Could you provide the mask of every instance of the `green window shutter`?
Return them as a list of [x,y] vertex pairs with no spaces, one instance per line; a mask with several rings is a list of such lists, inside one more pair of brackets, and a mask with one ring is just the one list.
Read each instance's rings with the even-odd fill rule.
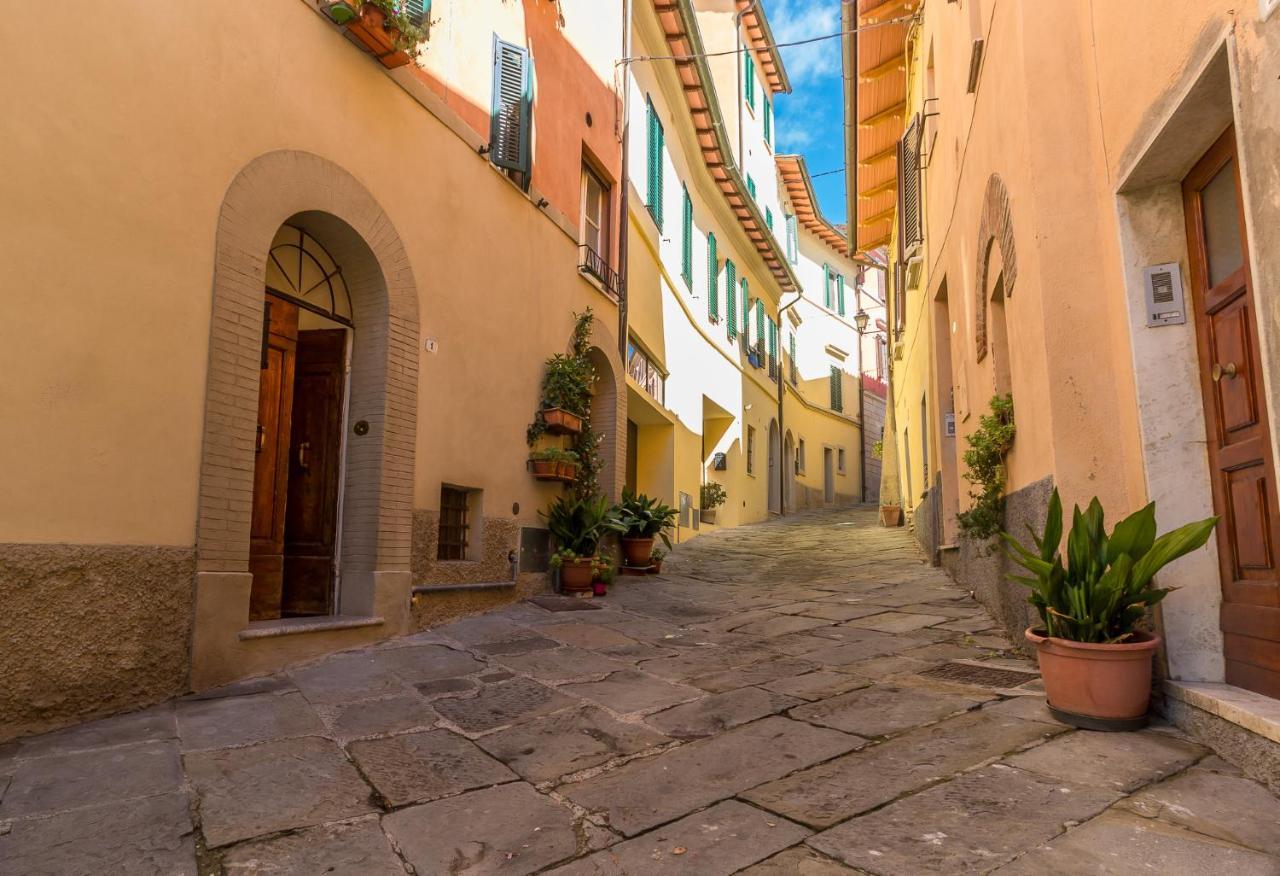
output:
[[530,165],[531,106],[532,100],[532,67],[528,49],[499,40],[495,34],[493,44],[493,69],[490,143],[489,158],[495,166],[528,174]]
[[750,297],[748,285],[744,282],[741,289],[742,307],[741,311],[742,317],[742,333],[744,337],[744,341],[749,332],[750,312]]
[[773,142],[773,120],[772,105],[770,99],[766,96],[763,100],[763,117],[764,139],[767,147],[772,148]]
[[824,285],[824,306],[830,310],[833,305],[832,275],[829,265],[824,263],[823,267]]
[[737,336],[737,318],[734,300],[734,292],[737,284],[736,265],[731,259],[725,258],[725,293],[727,324],[727,336],[731,340]]
[[714,233],[708,232],[708,281],[707,285],[708,301],[708,312],[712,319],[716,318],[718,307],[717,299],[718,295],[717,283],[718,271],[718,261],[716,240]]
[[756,342],[758,347],[763,347],[765,335],[765,316],[764,307],[762,299],[756,299]]
[[403,0],[401,7],[402,13],[411,24],[421,27],[425,22],[430,9],[430,0]]
[[830,406],[833,411],[842,412],[843,408],[842,397],[842,375],[841,371],[838,367],[833,365],[830,372]]
[[693,215],[692,203],[686,186],[683,186],[683,208],[682,266],[681,275],[690,291],[692,287]]
[[757,197],[757,188],[754,180],[749,173],[746,180],[748,191],[754,201]]
[[659,231],[663,231],[663,154],[664,130],[651,100],[647,98],[647,201],[646,205]]
[[754,60],[749,50],[744,52],[744,90],[746,101],[749,107],[755,109],[755,65]]
[[768,354],[771,359],[776,359],[777,355],[778,328],[776,323],[770,318],[767,325],[768,331]]
[[844,316],[846,311],[845,304],[845,285],[843,275],[837,275],[836,280],[837,302],[837,310],[839,315]]
[[792,264],[796,264],[798,260],[798,237],[797,218],[793,213],[786,217],[787,257]]
[[773,215],[770,207],[766,207],[765,212],[766,225],[771,232],[773,231]]
[[789,332],[789,354],[794,367],[795,359],[796,361],[796,337],[794,332]]

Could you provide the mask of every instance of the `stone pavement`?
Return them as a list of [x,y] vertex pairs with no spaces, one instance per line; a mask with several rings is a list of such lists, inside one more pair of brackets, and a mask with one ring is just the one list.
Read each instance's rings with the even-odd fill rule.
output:
[[566,874],[788,874],[1049,873],[1280,874],[1280,801],[1221,759],[1164,726],[1126,735],[1070,731],[1048,717],[1033,665],[1012,652],[985,612],[940,572],[923,565],[906,532],[877,529],[870,511],[809,513],[705,536],[673,552],[662,578],[620,579],[608,599],[520,604],[414,636],[140,712],[0,746],[0,874]]

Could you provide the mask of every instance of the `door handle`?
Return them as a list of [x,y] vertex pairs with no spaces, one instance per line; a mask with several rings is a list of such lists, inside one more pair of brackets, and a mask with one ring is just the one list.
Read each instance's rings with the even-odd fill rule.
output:
[[1233,378],[1237,376],[1237,365],[1233,362],[1229,362],[1225,364],[1215,363],[1212,368],[1211,377],[1215,383],[1219,382],[1225,377],[1229,379]]
[[262,424],[258,424],[256,438],[256,448],[255,452],[262,452],[265,446],[265,441],[266,433],[265,428]]
[[309,464],[307,460],[307,451],[309,450],[310,442],[301,442],[298,447],[298,465],[301,470],[309,470]]

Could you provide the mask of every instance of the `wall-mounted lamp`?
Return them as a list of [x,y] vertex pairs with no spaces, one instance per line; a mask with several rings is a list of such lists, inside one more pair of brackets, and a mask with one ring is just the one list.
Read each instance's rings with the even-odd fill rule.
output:
[[869,322],[869,316],[866,311],[860,308],[854,316],[854,321],[857,332],[861,335],[865,333]]

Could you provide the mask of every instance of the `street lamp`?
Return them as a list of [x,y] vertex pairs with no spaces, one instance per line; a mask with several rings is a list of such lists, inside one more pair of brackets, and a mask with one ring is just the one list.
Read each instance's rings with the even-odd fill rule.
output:
[[859,335],[865,334],[869,321],[869,316],[865,310],[859,308],[854,317],[854,321],[856,329]]

